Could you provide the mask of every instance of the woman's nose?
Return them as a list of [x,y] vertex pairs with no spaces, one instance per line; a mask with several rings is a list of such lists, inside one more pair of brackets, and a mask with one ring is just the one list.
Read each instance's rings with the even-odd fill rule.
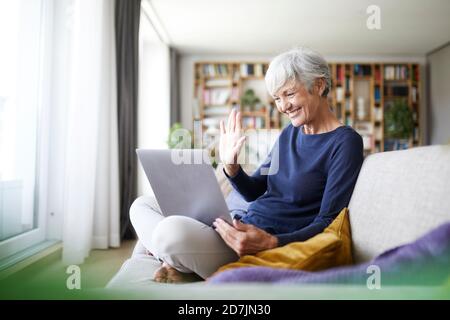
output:
[[285,113],[288,109],[289,111],[290,106],[289,102],[285,99],[280,99],[280,108],[283,113]]

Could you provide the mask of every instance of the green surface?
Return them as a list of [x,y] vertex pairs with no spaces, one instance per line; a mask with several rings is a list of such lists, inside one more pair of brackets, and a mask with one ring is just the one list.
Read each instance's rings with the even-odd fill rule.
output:
[[203,283],[185,284],[160,284],[152,283],[140,285],[136,288],[119,290],[98,288],[77,289],[69,290],[66,286],[65,279],[56,279],[52,282],[40,283],[36,282],[22,283],[0,282],[0,299],[163,299],[190,300],[194,299],[209,300],[213,299],[234,300],[251,299],[260,300],[293,299],[305,300],[312,299],[434,299],[450,299],[450,285],[437,287],[427,286],[416,287],[408,286],[387,286],[371,290],[364,286],[342,285],[307,285],[255,284],[233,284],[211,285]]
[[133,246],[133,243],[128,243],[122,250],[114,250],[94,251],[86,263],[80,266],[82,273],[80,283],[81,289],[68,290],[67,285],[67,280],[70,275],[66,273],[66,269],[61,262],[61,252],[56,252],[13,275],[0,281],[0,299],[124,299],[128,299],[201,300],[264,300],[287,299],[305,300],[312,299],[439,299],[450,299],[450,277],[444,285],[438,287],[428,286],[406,286],[382,285],[380,289],[369,290],[365,285],[341,285],[269,284],[228,284],[214,285],[203,282],[188,284],[161,284],[150,282],[137,284],[131,289],[103,289],[104,285],[114,275]]

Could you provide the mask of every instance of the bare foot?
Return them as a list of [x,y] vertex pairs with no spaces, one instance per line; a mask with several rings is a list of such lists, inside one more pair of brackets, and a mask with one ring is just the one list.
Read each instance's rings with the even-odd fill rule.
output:
[[161,283],[185,283],[190,282],[203,281],[203,279],[194,273],[184,273],[180,272],[169,265],[163,262],[163,265],[155,272],[154,277],[154,281]]

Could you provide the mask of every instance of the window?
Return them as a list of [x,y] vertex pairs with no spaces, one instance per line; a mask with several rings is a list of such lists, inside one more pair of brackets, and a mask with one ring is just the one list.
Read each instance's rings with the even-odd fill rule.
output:
[[[169,132],[170,120],[170,58],[169,47],[160,37],[154,26],[156,20],[151,8],[146,1],[142,1],[140,23],[139,42],[140,46],[139,61],[139,87],[138,126],[138,147],[143,148],[151,148],[160,149],[167,148],[167,136]],[[138,166],[138,194],[151,194],[152,192],[141,166]]]
[[45,179],[41,175],[44,162],[39,156],[45,145],[42,134],[45,128],[44,91],[44,54],[48,24],[43,17],[48,9],[48,2],[44,0],[18,0],[12,1],[0,0],[0,155],[0,259],[24,249],[43,240],[45,234],[43,221],[44,213],[42,209],[43,202],[39,201],[42,190],[42,186]]

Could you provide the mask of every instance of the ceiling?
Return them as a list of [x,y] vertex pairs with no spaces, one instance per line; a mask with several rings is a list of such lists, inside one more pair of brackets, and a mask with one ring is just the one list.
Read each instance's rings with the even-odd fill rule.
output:
[[[434,49],[450,41],[450,0],[307,0],[145,0],[150,2],[157,17],[167,36],[169,44],[186,54],[274,54],[299,45],[304,45],[315,49],[326,55],[359,55],[422,56]],[[381,30],[370,30],[365,26],[369,16],[366,12],[367,6],[377,4],[381,10]]]

